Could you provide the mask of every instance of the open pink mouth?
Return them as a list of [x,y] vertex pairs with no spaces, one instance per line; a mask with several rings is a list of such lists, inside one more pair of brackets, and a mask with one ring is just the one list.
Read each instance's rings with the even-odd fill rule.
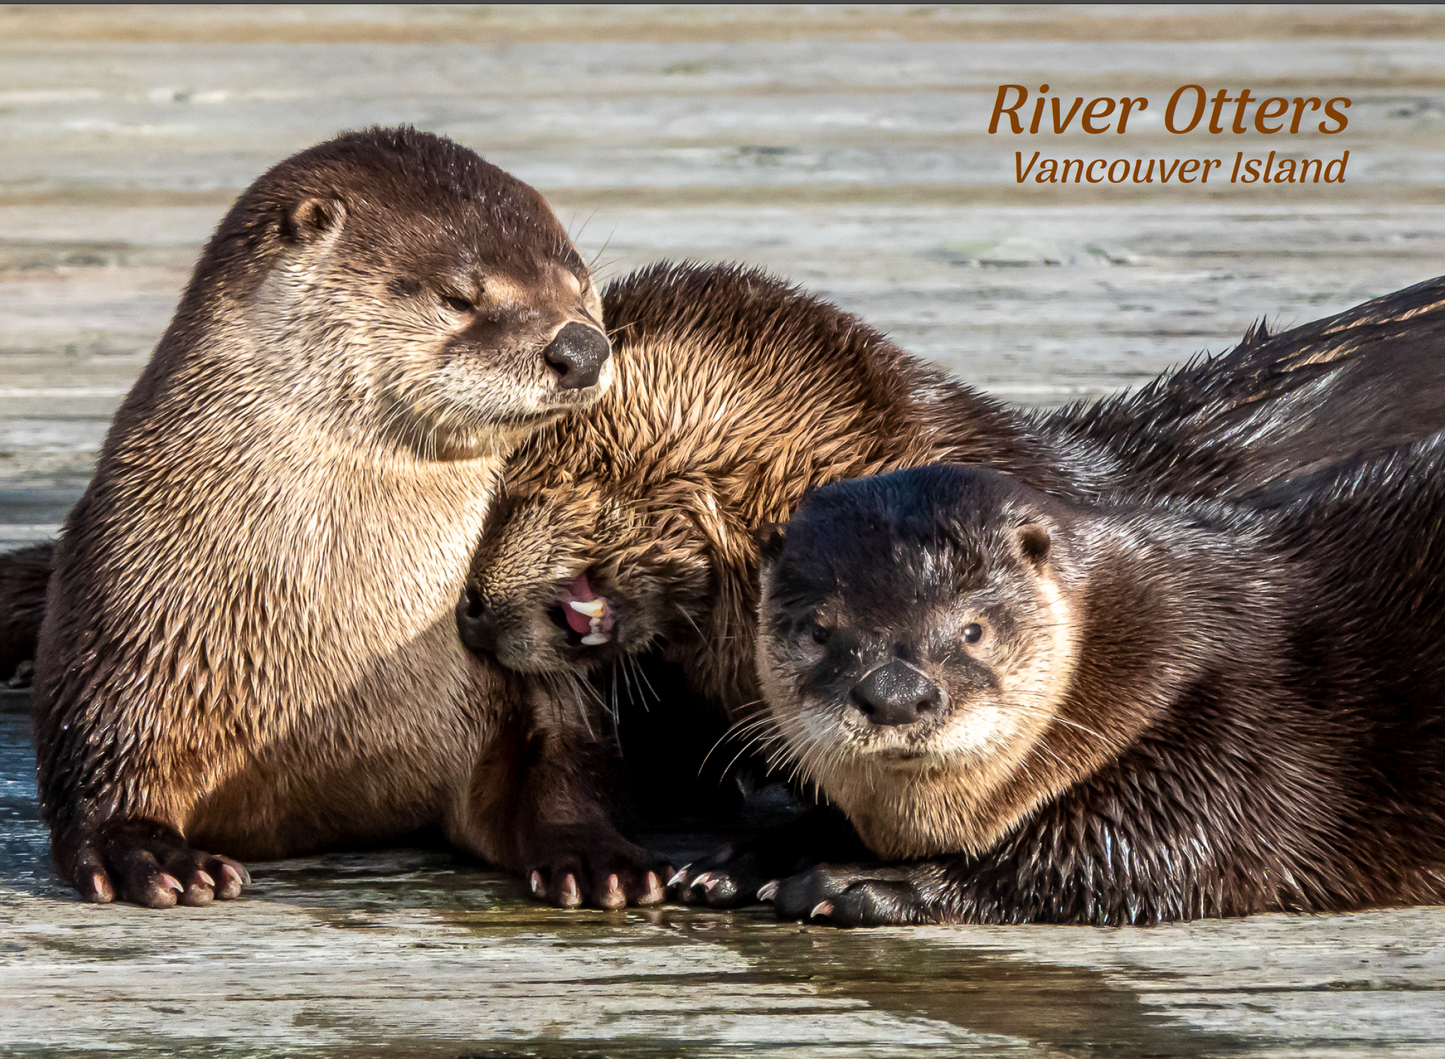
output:
[[562,616],[568,628],[580,637],[580,643],[585,646],[596,646],[610,642],[615,617],[607,599],[595,595],[584,573],[564,588],[560,600]]

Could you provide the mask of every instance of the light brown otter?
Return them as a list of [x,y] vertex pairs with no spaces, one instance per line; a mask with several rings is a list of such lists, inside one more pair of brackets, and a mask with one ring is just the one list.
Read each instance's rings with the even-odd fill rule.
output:
[[206,247],[173,321],[112,424],[91,485],[65,524],[36,653],[35,714],[42,810],[59,870],[91,901],[120,898],[158,907],[236,896],[248,876],[232,857],[268,859],[339,844],[375,842],[434,824],[456,845],[507,867],[523,868],[523,835],[548,823],[525,817],[538,803],[519,774],[528,736],[506,707],[505,685],[457,642],[453,610],[505,456],[536,427],[594,402],[612,380],[609,350],[589,273],[539,193],[455,143],[407,128],[343,135],[281,162],[241,195]]
[[768,548],[762,575],[758,660],[777,754],[819,785],[888,865],[822,866],[762,887],[784,917],[816,917],[847,925],[952,921],[1122,924],[1275,911],[1347,911],[1445,899],[1445,699],[1438,645],[1445,623],[1445,550],[1436,531],[1444,506],[1445,433],[1388,457],[1343,469],[1266,506],[1115,500],[1089,505],[1061,502],[996,472],[964,467],[922,468],[820,488]]

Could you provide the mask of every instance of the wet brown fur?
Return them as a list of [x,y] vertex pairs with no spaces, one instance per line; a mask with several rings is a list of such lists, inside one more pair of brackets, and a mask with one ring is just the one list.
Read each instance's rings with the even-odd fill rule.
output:
[[[1010,411],[904,353],[859,319],[760,272],[731,266],[658,265],[611,285],[603,299],[616,353],[619,384],[591,411],[536,435],[510,465],[504,493],[488,519],[459,615],[464,642],[544,685],[558,726],[580,725],[599,700],[592,679],[612,666],[612,687],[643,686],[632,657],[655,646],[680,667],[694,692],[739,725],[729,756],[756,737],[750,718],[763,698],[754,665],[760,527],[785,520],[809,488],[834,480],[936,462],[964,462],[1003,468],[1038,488],[1083,501],[1123,486],[1136,496],[1238,497],[1335,460],[1382,451],[1445,426],[1445,374],[1435,353],[1445,341],[1445,279],[1434,280],[1274,337],[1258,326],[1230,353],[1193,362],[1132,394],[1038,415]],[[579,574],[609,603],[610,643],[587,648],[558,624],[561,603]],[[724,903],[748,898],[755,886],[742,885]]]
[[92,900],[202,903],[240,890],[240,866],[200,850],[250,858],[283,856],[337,844],[375,842],[435,824],[458,846],[510,866],[517,862],[513,824],[477,813],[477,767],[502,726],[493,676],[457,643],[453,608],[506,455],[533,428],[592,399],[603,386],[562,391],[542,354],[569,321],[597,327],[598,304],[585,267],[539,194],[467,150],[423,132],[378,129],[345,135],[282,161],[242,195],[208,243],[169,329],[114,420],[91,485],[64,525],[36,658],[35,707],[41,802],[59,870]]
[[[759,528],[786,519],[808,489],[826,482],[936,462],[964,462],[1007,469],[1038,488],[1084,499],[1125,484],[1134,493],[1216,498],[1242,495],[1283,475],[1394,446],[1445,426],[1445,374],[1433,353],[1445,340],[1445,279],[1433,281],[1274,337],[1259,326],[1226,356],[1200,359],[1128,395],[1035,416],[1008,409],[906,354],[864,322],[765,274],[735,266],[658,265],[609,285],[603,311],[616,349],[618,384],[586,415],[551,426],[518,450],[476,555],[460,622],[465,642],[517,670],[558,676],[587,672],[657,645],[685,668],[694,685],[735,717],[761,698],[753,671]],[[607,645],[582,648],[555,623],[557,604],[568,582],[583,573],[615,610],[615,629]]]
[[[760,659],[780,749],[846,810],[875,851],[898,866],[821,867],[765,889],[785,917],[816,917],[848,925],[942,921],[1138,923],[1273,911],[1345,911],[1445,901],[1445,747],[1438,645],[1445,613],[1445,550],[1435,531],[1445,507],[1445,441],[1440,436],[1350,471],[1269,510],[1201,504],[1064,503],[977,468],[933,468],[822,489],[803,506],[766,566]],[[919,704],[878,722],[865,679],[897,658],[922,677],[898,702]],[[1026,528],[1049,542],[1025,559],[1013,541]],[[1025,668],[1048,674],[1044,696],[1019,686]],[[984,630],[972,644],[959,637],[970,622]]]
[[[1021,417],[906,354],[860,320],[761,273],[736,267],[657,266],[609,287],[603,302],[618,371],[616,386],[588,413],[539,432],[512,458],[505,488],[475,556],[470,584],[474,616],[463,615],[464,638],[482,623],[498,638],[489,647],[506,666],[540,673],[594,667],[658,642],[684,665],[695,686],[713,691],[731,711],[759,698],[751,672],[759,526],[785,519],[808,489],[824,482],[944,459],[1022,468],[1045,488],[1068,488]],[[620,647],[575,650],[546,615],[563,583],[584,572],[616,605]]]

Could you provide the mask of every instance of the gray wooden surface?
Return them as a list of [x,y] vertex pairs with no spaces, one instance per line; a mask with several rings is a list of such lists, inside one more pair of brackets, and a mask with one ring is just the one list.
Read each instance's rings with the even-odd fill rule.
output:
[[[662,257],[753,261],[791,277],[887,329],[904,345],[1011,401],[1048,404],[1130,385],[1202,349],[1223,350],[1258,316],[1299,323],[1445,271],[1445,15],[1439,8],[969,8],[965,9],[0,8],[0,545],[47,536],[83,487],[110,415],[164,326],[200,246],[235,194],[273,161],[349,126],[408,121],[455,137],[544,191],[605,277]],[[942,929],[846,933],[775,925],[764,913],[562,913],[531,906],[515,884],[437,851],[403,850],[254,865],[257,887],[237,905],[168,913],[78,905],[50,872],[36,813],[24,696],[7,696],[0,717],[0,1050],[7,1054],[868,1055],[1445,1055],[1442,910],[1201,924],[1152,930]],[[1146,94],[1157,108],[1180,83],[1353,98],[1346,133],[1295,137],[1302,154],[1352,151],[1346,185],[1278,188],[1027,188],[1013,183],[1013,149],[1089,157],[1214,156],[1277,146],[1258,136],[1168,136],[1154,111],[1123,137],[989,137],[985,131],[996,85],[1051,83],[1057,95]]]

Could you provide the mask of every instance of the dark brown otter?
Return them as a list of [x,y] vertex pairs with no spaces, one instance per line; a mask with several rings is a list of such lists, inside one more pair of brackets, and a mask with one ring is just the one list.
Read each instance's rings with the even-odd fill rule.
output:
[[936,922],[1130,924],[1275,911],[1342,911],[1445,901],[1445,667],[1437,648],[1445,629],[1445,543],[1434,530],[1445,515],[1445,434],[1351,471],[1273,510],[1202,503],[1066,502],[987,469],[936,466],[820,488],[770,546],[762,575],[759,661],[775,753],[795,765],[847,814],[874,852],[898,865],[822,866],[763,887],[783,917],[813,917],[847,925]]
[[[1034,416],[1010,411],[907,355],[860,320],[767,275],[733,266],[655,266],[608,287],[603,312],[617,348],[618,385],[585,415],[542,431],[518,452],[480,544],[459,619],[466,644],[514,669],[566,684],[655,646],[682,669],[691,688],[734,720],[747,718],[761,698],[753,663],[759,527],[786,519],[808,489],[828,481],[934,462],[965,462],[996,466],[1056,495],[1086,500],[1123,485],[1138,495],[1234,496],[1335,459],[1385,448],[1445,426],[1445,374],[1436,353],[1445,339],[1445,278],[1277,336],[1256,328],[1229,354],[1193,363],[1126,397]],[[719,905],[747,899],[766,874],[746,885],[686,894]],[[724,861],[712,859],[679,878],[683,884]]]
[[374,842],[435,825],[456,845],[507,867],[526,867],[526,834],[574,826],[563,784],[560,820],[530,816],[544,800],[518,771],[549,753],[506,708],[505,683],[458,644],[453,611],[505,457],[534,428],[594,402],[611,380],[609,352],[589,274],[542,197],[460,145],[407,128],[347,134],[282,161],[244,192],[208,243],[172,322],[111,426],[91,485],[64,525],[38,645],[34,696],[42,809],[59,869],[88,899],[164,906],[236,896],[247,877],[233,857],[276,857],[343,843]]

